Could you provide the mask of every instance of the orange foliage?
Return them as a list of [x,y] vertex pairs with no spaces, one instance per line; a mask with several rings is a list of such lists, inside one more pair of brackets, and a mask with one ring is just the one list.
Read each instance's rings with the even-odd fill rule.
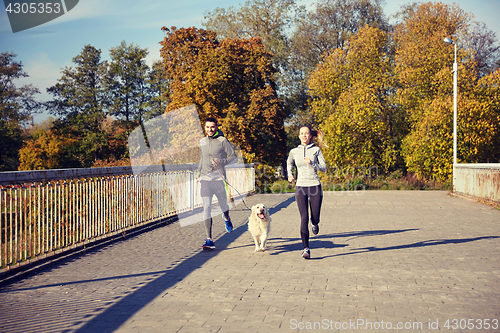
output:
[[63,161],[68,149],[78,141],[76,138],[70,138],[57,135],[52,131],[48,131],[35,140],[31,140],[26,142],[19,152],[20,162],[19,170],[36,170],[55,169],[63,167],[64,161]]
[[220,42],[216,38],[216,34],[208,30],[192,28],[173,29],[163,28],[167,35],[162,43],[161,53],[166,71],[171,83],[171,101],[167,108],[167,112],[192,104],[196,105],[201,120],[209,116],[215,117],[221,121],[221,128],[229,140],[242,148],[243,153],[255,153],[258,159],[270,163],[276,163],[285,157],[285,138],[282,103],[277,96],[274,75],[276,71],[272,63],[273,55],[265,50],[260,38],[240,39],[226,39]]

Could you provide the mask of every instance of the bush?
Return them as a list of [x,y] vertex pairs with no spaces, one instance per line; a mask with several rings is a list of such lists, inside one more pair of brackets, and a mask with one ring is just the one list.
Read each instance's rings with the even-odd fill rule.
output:
[[[418,177],[413,173],[403,174],[402,170],[397,170],[386,176],[368,177],[361,177],[347,178],[342,180],[326,175],[322,175],[321,180],[323,191],[353,191],[376,190],[450,190],[451,186],[450,182],[446,182],[442,183],[435,180],[428,180]],[[295,184],[289,184],[286,180],[276,180],[270,183],[271,177],[264,178],[264,181],[260,183],[259,193],[287,193],[295,191]]]
[[254,164],[255,172],[255,183],[256,193],[262,194],[263,193],[272,193],[271,188],[273,187],[274,183],[278,181],[278,177],[276,176],[277,168],[266,164],[257,163]]

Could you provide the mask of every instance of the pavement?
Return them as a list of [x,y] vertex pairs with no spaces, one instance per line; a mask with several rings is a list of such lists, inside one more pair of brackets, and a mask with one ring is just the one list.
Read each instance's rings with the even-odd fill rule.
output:
[[203,251],[204,229],[201,223],[182,227],[177,223],[166,225],[59,260],[40,272],[0,286],[0,332],[121,332],[180,332],[260,332],[500,332],[500,210],[477,202],[455,197],[441,191],[360,191],[356,192],[325,192],[319,234],[310,238],[311,260],[302,260],[298,211],[293,194],[254,195],[244,199],[249,206],[261,202],[270,207],[273,219],[268,251],[256,253],[246,223],[250,212],[241,204],[230,211],[235,229],[230,235],[225,232],[222,217],[214,220],[215,251]]

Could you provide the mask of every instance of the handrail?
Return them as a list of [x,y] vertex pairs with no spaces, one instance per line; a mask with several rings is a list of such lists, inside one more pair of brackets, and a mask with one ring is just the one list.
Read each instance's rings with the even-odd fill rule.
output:
[[27,183],[50,181],[58,180],[87,178],[137,174],[187,170],[192,171],[197,168],[197,164],[186,164],[182,165],[154,165],[145,167],[141,166],[106,167],[94,168],[55,169],[47,170],[20,171],[8,172],[0,172],[0,185],[13,185]]
[[[195,181],[196,164],[164,166],[160,165],[146,167],[117,167],[6,172],[0,173],[0,273],[40,259],[47,256],[66,251],[85,244],[109,237],[140,226],[159,221],[184,212],[190,212],[202,205],[199,188]],[[243,195],[254,191],[255,178],[253,165],[237,164],[226,168],[227,178],[232,186],[228,188],[230,197],[236,197],[238,192]]]
[[455,164],[454,166],[455,168],[470,169],[500,169],[500,163],[461,163],[459,164]]

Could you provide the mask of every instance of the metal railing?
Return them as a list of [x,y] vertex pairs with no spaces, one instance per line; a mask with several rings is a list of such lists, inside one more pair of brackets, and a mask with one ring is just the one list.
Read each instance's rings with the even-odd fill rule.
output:
[[[24,265],[48,256],[59,253],[151,223],[185,212],[192,211],[203,204],[198,187],[195,183],[194,172],[196,164],[170,166],[152,166],[135,174],[133,167],[120,167],[12,172],[0,172],[0,272]],[[227,166],[227,179],[232,186],[228,188],[229,197],[238,197],[236,190],[242,195],[253,192],[255,182],[253,165],[240,165]]]

